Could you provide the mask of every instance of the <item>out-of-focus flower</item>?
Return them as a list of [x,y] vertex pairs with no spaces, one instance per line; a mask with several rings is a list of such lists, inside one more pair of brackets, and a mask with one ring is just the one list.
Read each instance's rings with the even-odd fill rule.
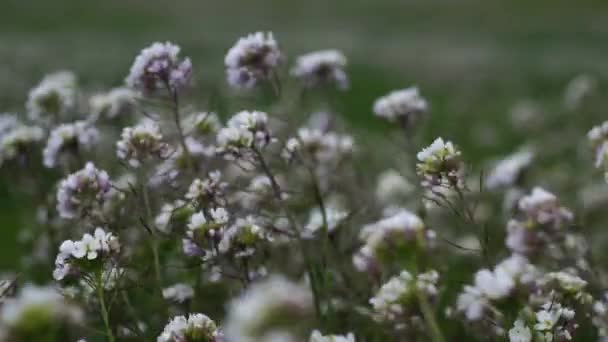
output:
[[518,318],[514,323],[513,327],[508,331],[509,339],[510,342],[532,342],[532,336],[530,328],[526,325],[524,321]]
[[314,330],[311,334],[309,341],[310,342],[355,342],[355,338],[353,334],[351,333],[346,334],[348,335],[322,335],[320,331],[316,330]]
[[259,82],[269,79],[274,71],[283,63],[283,57],[277,43],[274,38],[272,33],[256,32],[239,39],[233,47],[228,52],[225,57],[225,61],[227,80],[230,85],[237,88],[251,88]]
[[129,111],[133,110],[136,102],[136,93],[130,89],[122,87],[112,89],[106,93],[94,94],[89,100],[89,105],[91,110],[91,114],[94,119],[104,118],[110,120],[120,116],[129,114]]
[[196,137],[202,137],[210,135],[216,134],[222,126],[222,125],[216,113],[210,112],[196,112],[198,113],[193,113],[184,119],[184,125],[188,131],[188,133]]
[[322,210],[316,207],[310,211],[308,222],[304,227],[305,231],[303,234],[304,237],[311,237],[323,230],[324,223],[324,215],[327,224],[327,231],[330,233],[340,226],[348,216],[348,212],[336,205],[330,204],[329,203],[324,207],[325,215]]
[[238,218],[232,226],[228,229],[226,231],[219,244],[219,250],[223,253],[230,251],[234,252],[236,257],[248,257],[254,253],[256,245],[262,241],[267,240],[269,237],[267,233],[260,225],[259,221],[255,216],[250,215],[245,218]]
[[132,167],[136,168],[140,167],[142,163],[151,157],[155,157],[161,159],[166,158],[169,152],[169,145],[163,141],[163,137],[157,124],[150,120],[145,120],[134,127],[125,127],[122,132],[121,138],[116,144],[118,158],[127,162]]
[[193,298],[194,296],[194,289],[190,285],[179,283],[163,289],[162,293],[164,299],[178,303],[182,303]]
[[30,126],[18,125],[0,136],[0,166],[6,161],[11,160],[27,152],[29,148],[43,140],[44,136],[44,131],[42,128],[35,126]]
[[318,129],[300,128],[296,136],[288,140],[282,152],[282,157],[289,161],[302,161],[310,165],[314,165],[316,169],[322,173],[327,173],[336,168],[342,161],[351,156],[355,150],[355,146],[353,138],[348,135],[344,135],[333,132],[324,132]]
[[271,139],[267,126],[268,116],[265,112],[255,111],[241,111],[236,114],[230,119],[225,127],[220,129],[217,136],[218,153],[223,154],[227,157],[231,158],[238,157],[250,148],[255,147],[262,147],[269,143]]
[[422,116],[428,112],[428,105],[426,100],[420,95],[417,87],[409,87],[409,88],[394,91],[376,100],[373,107],[373,110],[376,115],[391,122],[401,122],[404,126],[409,128],[417,123]]
[[189,341],[216,342],[223,341],[223,334],[214,321],[204,314],[198,313],[190,314],[187,318],[184,316],[177,316],[171,319],[157,339],[157,342],[182,342]]
[[413,275],[407,271],[403,270],[398,276],[393,277],[383,285],[374,297],[370,299],[370,303],[373,307],[376,320],[396,323],[405,324],[411,319],[419,315],[420,310],[418,304],[418,298],[415,292],[420,291],[429,299],[436,298],[438,291],[436,286],[439,278],[438,271],[432,270],[417,275]]
[[291,74],[300,80],[304,86],[310,88],[325,85],[334,85],[339,89],[343,90],[348,88],[349,84],[348,77],[344,69],[347,65],[347,60],[343,53],[337,50],[323,50],[306,54],[298,57],[295,65],[291,70]]
[[[307,287],[292,282],[280,276],[274,275],[251,285],[241,297],[232,301],[229,306],[225,326],[225,333],[228,341],[251,342],[265,342],[278,341],[271,338],[278,335],[288,336],[295,332],[298,326],[307,321],[314,312],[313,307],[312,295]],[[297,341],[302,339],[293,338],[292,341]]]
[[66,218],[75,218],[92,212],[92,211],[100,208],[104,201],[110,197],[111,183],[108,175],[105,171],[97,169],[93,163],[89,162],[83,169],[70,175],[65,179],[61,181],[57,194],[57,209],[61,217]]
[[62,71],[46,75],[39,84],[30,91],[26,106],[30,120],[38,122],[47,123],[50,121],[57,121],[65,116],[76,104],[76,77],[72,72],[66,71]]
[[509,187],[514,185],[519,179],[522,174],[529,166],[532,162],[534,155],[530,150],[523,150],[522,151],[515,153],[496,163],[494,167],[486,178],[486,185],[489,189],[493,189],[501,187]]
[[361,271],[373,271],[390,261],[393,256],[411,249],[411,246],[418,246],[421,248],[428,248],[433,246],[435,238],[435,232],[426,228],[422,220],[414,214],[404,209],[389,217],[363,227],[360,234],[360,238],[364,243],[359,252],[354,255],[353,262],[356,268]]
[[224,192],[228,184],[222,180],[222,174],[218,169],[209,173],[207,178],[200,180],[202,179],[197,178],[193,180],[184,198],[194,201],[200,205],[205,205],[209,203],[220,205],[224,205]]
[[99,138],[99,131],[87,122],[83,121],[78,121],[68,124],[62,124],[53,129],[50,134],[46,145],[43,151],[43,163],[46,167],[51,168],[56,167],[61,152],[71,152],[77,154],[82,151],[90,150],[97,142]]
[[129,87],[148,93],[161,89],[168,88],[169,91],[174,92],[178,91],[191,83],[192,65],[190,59],[186,58],[180,61],[179,57],[180,47],[169,42],[162,43],[156,42],[142,50],[135,60],[125,81]]
[[95,229],[93,236],[87,233],[83,235],[82,239],[77,241],[67,240],[63,242],[59,248],[59,252],[56,258],[53,276],[56,280],[60,281],[70,275],[93,270],[97,267],[105,267],[105,263],[117,255],[120,251],[120,245],[117,237],[99,227]]
[[384,204],[397,203],[402,203],[404,199],[411,195],[415,189],[415,185],[412,184],[397,171],[393,169],[389,169],[382,172],[378,177],[375,195],[377,199]]
[[597,91],[598,85],[598,80],[594,77],[590,75],[586,74],[581,74],[572,79],[567,85],[564,94],[564,103],[565,107],[569,110],[575,110],[581,107],[586,99]]
[[[84,319],[84,314],[83,310],[66,300],[56,288],[52,287],[41,287],[27,283],[19,292],[16,297],[7,299],[0,307],[0,338],[4,341],[26,341],[28,336],[31,338],[36,337],[42,340],[50,338],[53,340],[61,335],[49,335],[48,326],[59,328],[68,325],[79,325],[83,323]],[[59,333],[59,329],[55,332]],[[38,329],[42,331],[35,331]]]

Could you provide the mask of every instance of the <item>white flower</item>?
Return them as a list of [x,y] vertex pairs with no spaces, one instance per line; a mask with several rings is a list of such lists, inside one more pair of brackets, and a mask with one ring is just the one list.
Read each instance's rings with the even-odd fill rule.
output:
[[86,164],[85,168],[70,175],[65,179],[61,181],[57,194],[57,210],[62,218],[75,218],[85,214],[89,214],[93,209],[98,209],[102,203],[111,197],[111,185],[108,174],[104,171],[96,168],[92,162]]
[[186,58],[180,62],[179,57],[180,47],[169,42],[164,43],[156,42],[142,50],[135,60],[125,81],[129,87],[145,92],[150,92],[167,87],[172,91],[176,91],[186,86],[190,81],[192,70],[192,65],[190,59]]
[[506,187],[514,185],[522,173],[532,162],[534,155],[530,150],[523,150],[522,151],[515,153],[500,161],[496,164],[486,179],[486,184],[489,189],[494,189],[500,187]]
[[334,132],[325,132],[318,129],[300,128],[296,137],[289,139],[282,153],[282,157],[288,160],[293,160],[297,156],[304,158],[321,170],[328,171],[340,163],[339,162],[352,155],[355,148],[352,136],[338,134]]
[[532,335],[530,329],[526,325],[522,319],[518,319],[514,322],[514,326],[510,329],[508,333],[510,342],[532,342]]
[[182,303],[194,297],[194,289],[190,285],[179,283],[172,286],[163,289],[162,293],[164,299],[172,301],[179,303]]
[[536,313],[536,319],[537,323],[534,325],[534,329],[540,331],[548,331],[552,329],[560,318],[561,312],[560,310],[541,310]]
[[46,122],[63,117],[75,104],[76,100],[76,79],[73,73],[66,71],[62,71],[46,75],[39,84],[29,92],[26,106],[30,120]]
[[191,114],[183,120],[185,128],[191,134],[198,136],[203,136],[216,133],[222,126],[219,118],[217,114],[213,112],[197,112]]
[[262,147],[270,142],[270,136],[267,128],[268,116],[265,112],[255,111],[242,111],[237,113],[227,122],[227,126],[219,130],[217,137],[218,153],[225,153],[228,155],[239,155],[241,150],[253,147],[254,143],[258,146]]
[[271,341],[270,336],[279,333],[286,334],[290,332],[301,322],[305,322],[313,313],[313,306],[312,295],[306,286],[293,283],[280,276],[274,275],[251,285],[241,297],[232,301],[229,306],[225,327],[227,341],[252,342]]
[[283,59],[282,55],[272,33],[257,32],[239,39],[233,47],[228,52],[225,57],[225,61],[227,80],[230,85],[237,88],[251,88],[260,81],[269,79],[276,68],[282,63]]
[[218,170],[209,173],[207,178],[202,180],[197,178],[193,180],[185,196],[186,199],[195,200],[202,203],[209,201],[216,203],[222,203],[223,192],[227,185],[227,183],[221,181],[222,173]]
[[[335,206],[327,205],[325,209],[325,215],[327,223],[327,228],[328,232],[333,232],[348,216],[348,212],[345,211]],[[322,230],[324,223],[323,213],[320,209],[315,207],[310,211],[308,223],[304,227],[305,231],[304,236],[306,237],[311,236],[317,233]]]
[[52,276],[58,281],[62,280],[73,271],[78,271],[78,266],[74,264],[72,259],[81,259],[89,261],[99,260],[102,262],[120,252],[120,245],[117,237],[99,227],[95,229],[93,235],[86,233],[81,239],[76,241],[66,240],[60,245],[58,254],[55,261],[55,269]]
[[298,79],[307,87],[314,87],[327,84],[335,84],[338,89],[346,89],[349,85],[349,81],[344,69],[347,65],[347,60],[343,53],[337,50],[323,50],[306,54],[298,57],[295,65],[291,70],[291,74]]
[[310,342],[355,342],[355,338],[353,334],[351,333],[346,334],[348,335],[325,335],[327,336],[322,335],[320,331],[316,330],[314,330],[311,334],[309,341]]
[[2,139],[3,135],[9,132],[13,129],[19,126],[20,124],[19,120],[17,119],[18,115],[13,113],[4,113],[0,114],[0,141],[2,141]]
[[130,166],[136,168],[140,167],[141,163],[152,156],[159,158],[165,158],[168,153],[168,147],[167,143],[163,142],[163,137],[160,131],[160,127],[154,122],[150,120],[145,120],[133,127],[125,127],[122,132],[120,140],[116,143],[117,151],[117,157],[122,160],[128,162]]
[[391,122],[395,122],[399,120],[404,120],[407,125],[415,124],[421,115],[425,114],[428,110],[428,106],[426,100],[420,95],[417,87],[412,87],[401,90],[394,91],[376,100],[373,107],[374,114]]
[[107,119],[113,119],[121,115],[128,114],[128,111],[132,110],[136,102],[136,93],[130,89],[123,87],[119,87],[110,90],[110,92],[93,95],[89,100],[89,106],[91,110],[91,114],[95,120],[96,119],[103,117]]
[[422,185],[426,188],[437,188],[441,186],[446,187],[463,187],[463,176],[462,171],[463,167],[460,159],[461,153],[451,141],[445,141],[440,136],[429,146],[425,148],[416,155],[419,162],[416,166],[417,174],[423,178]]
[[567,109],[571,110],[575,110],[579,108],[583,104],[585,99],[597,91],[599,82],[596,78],[590,75],[586,74],[581,74],[572,79],[567,85],[564,94],[564,104]]
[[237,257],[245,257],[252,254],[257,243],[269,237],[264,230],[259,224],[257,218],[252,215],[249,215],[245,218],[238,218],[234,224],[226,231],[221,240],[218,247],[221,253],[225,253],[232,249],[239,250],[236,254]]
[[91,149],[97,142],[99,138],[99,131],[88,123],[84,121],[78,121],[68,124],[62,124],[53,129],[50,134],[46,145],[43,151],[43,162],[46,167],[51,168],[55,167],[57,163],[59,155],[67,149],[73,149],[77,151],[83,150],[84,151]]
[[177,316],[171,319],[157,339],[157,342],[169,342],[200,341],[218,342],[222,341],[223,334],[214,321],[207,316],[200,313],[193,314],[190,314],[187,319],[185,316]]

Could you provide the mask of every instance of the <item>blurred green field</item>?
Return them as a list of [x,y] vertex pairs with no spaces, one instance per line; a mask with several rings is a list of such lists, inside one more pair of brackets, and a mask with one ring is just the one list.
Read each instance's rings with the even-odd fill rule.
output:
[[[341,97],[343,112],[355,128],[374,138],[389,128],[371,116],[371,105],[374,99],[392,89],[417,84],[432,104],[432,117],[426,137],[444,135],[460,144],[470,160],[508,152],[522,143],[516,129],[507,124],[507,112],[513,103],[523,98],[531,98],[540,103],[554,103],[560,99],[567,81],[582,71],[605,79],[608,72],[608,3],[604,1],[521,0],[507,1],[452,0],[398,1],[385,0],[367,1],[321,0],[203,1],[117,0],[95,1],[73,0],[3,0],[0,7],[0,111],[22,112],[27,90],[47,72],[59,69],[71,69],[77,73],[84,88],[100,89],[121,84],[134,57],[141,48],[155,40],[170,40],[182,45],[185,55],[192,56],[201,95],[213,86],[223,82],[223,54],[239,36],[254,30],[272,30],[290,58],[313,49],[340,48],[350,57],[351,91]],[[31,209],[26,200],[8,192],[6,186],[10,179],[2,179],[0,183],[0,224],[4,234],[0,246],[0,270],[14,265],[17,257],[16,233]],[[480,141],[479,129],[494,137],[495,144]],[[600,119],[602,113],[591,113]]]

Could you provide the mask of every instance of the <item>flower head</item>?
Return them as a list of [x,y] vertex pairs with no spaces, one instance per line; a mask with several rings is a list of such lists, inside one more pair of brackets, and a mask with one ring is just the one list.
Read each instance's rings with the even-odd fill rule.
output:
[[186,58],[180,61],[179,57],[180,47],[169,42],[162,43],[156,42],[142,50],[135,60],[125,81],[129,87],[148,93],[161,89],[168,88],[173,92],[178,91],[189,84],[191,78],[192,66],[190,59]]
[[169,148],[167,143],[163,142],[163,137],[160,131],[160,127],[155,123],[150,120],[144,120],[143,122],[133,127],[125,127],[122,132],[121,138],[116,144],[118,158],[127,162],[130,166],[135,168],[140,167],[140,164],[151,157],[164,158],[167,156]]
[[189,341],[212,342],[218,342],[222,341],[223,334],[214,321],[204,314],[198,313],[190,314],[187,318],[184,316],[177,316],[171,319],[157,339],[157,342],[180,342]]
[[61,217],[66,218],[75,218],[82,215],[89,214],[92,210],[99,209],[105,200],[109,199],[110,195],[111,185],[108,174],[104,171],[96,168],[93,163],[89,162],[83,169],[70,175],[65,179],[61,181],[57,194],[57,209]]
[[374,114],[391,122],[401,121],[405,125],[409,127],[417,122],[423,114],[427,113],[428,109],[427,101],[420,95],[417,87],[412,87],[401,90],[394,91],[376,100],[373,107]]
[[311,88],[323,85],[334,85],[339,89],[343,90],[348,88],[349,82],[348,77],[344,69],[347,64],[347,59],[339,50],[324,50],[310,53],[301,56],[297,58],[295,66],[291,70],[291,74],[302,82],[304,86]]
[[45,123],[65,116],[70,109],[76,104],[76,78],[73,73],[66,71],[62,71],[46,75],[39,84],[30,91],[26,105],[28,116],[32,121],[41,121]]
[[232,86],[238,88],[251,88],[259,82],[270,78],[275,69],[282,63],[283,57],[275,40],[272,33],[256,32],[239,39],[235,45],[229,50],[225,58],[226,71],[228,83]]
[[84,121],[78,121],[68,124],[61,124],[51,131],[49,138],[43,152],[43,162],[46,167],[51,168],[56,166],[61,153],[71,151],[75,153],[81,150],[87,150],[92,148],[97,142],[99,138],[99,131],[88,123]]

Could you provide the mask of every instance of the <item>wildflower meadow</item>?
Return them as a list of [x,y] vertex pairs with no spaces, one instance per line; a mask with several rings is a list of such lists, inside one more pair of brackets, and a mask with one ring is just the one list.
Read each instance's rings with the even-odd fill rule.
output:
[[[68,66],[41,71],[22,95],[1,95],[0,120],[0,180],[6,235],[0,273],[0,342],[42,341],[275,342],[490,341],[531,342],[572,341],[608,341],[608,269],[605,256],[608,194],[608,129],[602,72],[576,70],[548,86],[556,96],[537,95],[532,86],[511,92],[508,102],[498,88],[485,88],[465,80],[483,73],[480,68],[458,78],[446,96],[426,87],[429,79],[447,77],[442,70],[421,69],[416,74],[430,74],[424,81],[393,75],[394,83],[375,83],[364,77],[388,55],[370,49],[352,61],[349,45],[331,34],[313,44],[285,38],[291,36],[268,23],[218,41],[223,58],[194,57],[187,48],[198,33],[190,33],[184,45],[160,35],[142,45],[127,46],[111,58],[125,59],[118,81],[107,84],[99,69],[100,81],[85,80]],[[488,109],[487,116],[460,116],[449,113],[456,108]],[[391,59],[408,54],[406,41],[403,49],[390,50]],[[458,64],[456,53],[440,56]]]

